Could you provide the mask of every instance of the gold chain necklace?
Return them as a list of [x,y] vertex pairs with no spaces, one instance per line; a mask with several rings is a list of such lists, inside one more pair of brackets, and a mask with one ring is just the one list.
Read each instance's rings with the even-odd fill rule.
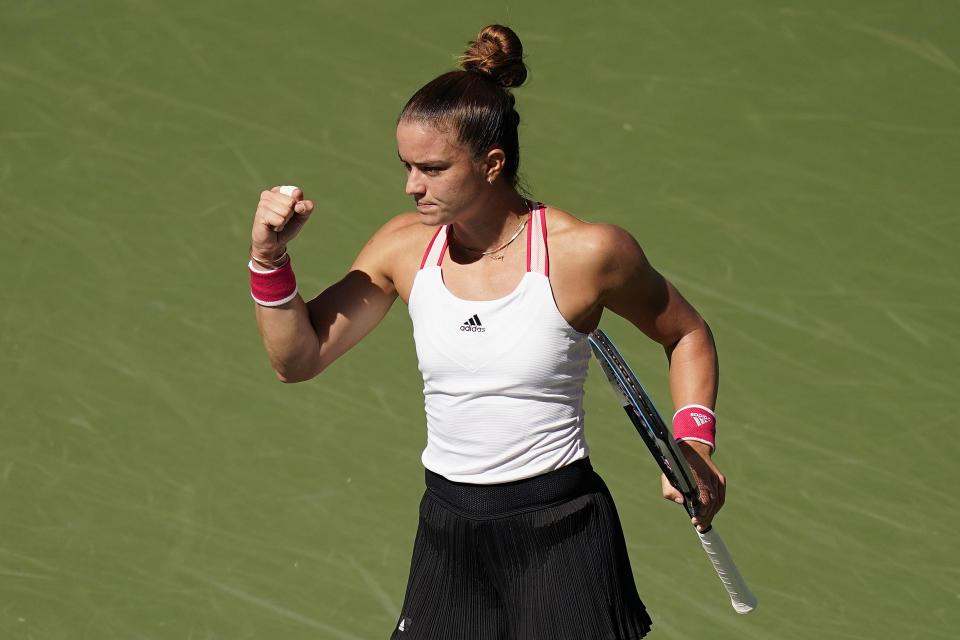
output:
[[494,249],[486,251],[477,250],[462,244],[463,243],[458,243],[460,247],[465,249],[471,252],[479,254],[483,256],[489,256],[500,252],[517,239],[524,229],[529,220],[529,216],[524,219],[515,232],[505,243]]

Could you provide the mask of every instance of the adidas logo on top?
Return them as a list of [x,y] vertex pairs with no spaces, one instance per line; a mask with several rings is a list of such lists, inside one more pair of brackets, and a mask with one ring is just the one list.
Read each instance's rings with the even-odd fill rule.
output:
[[460,326],[460,331],[467,332],[485,332],[485,328],[483,327],[477,313],[472,316]]
[[691,412],[690,415],[693,419],[697,426],[702,426],[713,421],[713,417],[701,413]]

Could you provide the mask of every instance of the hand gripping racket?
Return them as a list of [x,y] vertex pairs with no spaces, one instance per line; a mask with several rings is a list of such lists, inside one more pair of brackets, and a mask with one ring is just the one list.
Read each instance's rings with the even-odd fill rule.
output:
[[[602,330],[598,329],[590,334],[588,340],[607,378],[628,416],[669,482],[684,496],[684,506],[691,517],[697,516],[699,503],[699,490],[695,479],[673,438],[651,400],[617,349]],[[721,581],[729,594],[733,608],[738,613],[746,615],[757,607],[757,599],[746,584],[717,531],[712,526],[704,532],[697,532],[703,547]]]

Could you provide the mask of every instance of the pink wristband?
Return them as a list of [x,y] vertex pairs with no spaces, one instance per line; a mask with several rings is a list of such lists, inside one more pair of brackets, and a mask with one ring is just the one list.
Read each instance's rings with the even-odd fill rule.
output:
[[298,293],[296,280],[289,259],[284,265],[271,271],[258,271],[252,259],[249,263],[251,295],[256,303],[262,306],[273,307],[282,305],[292,300]]
[[678,410],[673,417],[673,435],[675,440],[692,440],[708,444],[712,450],[716,450],[716,420],[714,412],[707,407],[700,405],[687,405]]

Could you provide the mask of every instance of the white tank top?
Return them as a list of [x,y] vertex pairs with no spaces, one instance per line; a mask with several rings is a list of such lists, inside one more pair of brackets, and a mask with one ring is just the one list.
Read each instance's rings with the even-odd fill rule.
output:
[[532,211],[527,230],[527,270],[515,290],[496,300],[464,300],[453,295],[444,285],[441,266],[447,247],[447,226],[441,227],[428,246],[410,293],[408,308],[412,320],[420,371],[423,376],[428,442],[421,458],[426,468],[453,481],[486,484],[507,482],[535,476],[561,467],[589,455],[583,432],[584,414],[582,404],[590,353],[586,335],[572,328],[558,311],[550,285],[544,205],[528,203]]

